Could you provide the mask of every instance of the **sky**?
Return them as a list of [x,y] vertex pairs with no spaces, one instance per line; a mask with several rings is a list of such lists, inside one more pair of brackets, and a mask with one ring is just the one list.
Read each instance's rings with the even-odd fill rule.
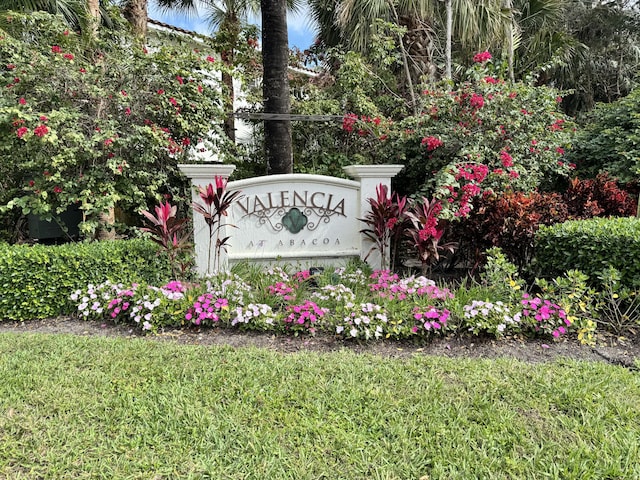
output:
[[[306,4],[298,14],[288,14],[289,47],[298,47],[301,51],[311,46],[314,40],[314,27],[310,19]],[[175,13],[165,13],[159,10],[150,1],[149,12],[149,17],[155,20],[204,34],[211,34],[206,21],[195,16]],[[260,15],[249,19],[250,23],[260,25]]]

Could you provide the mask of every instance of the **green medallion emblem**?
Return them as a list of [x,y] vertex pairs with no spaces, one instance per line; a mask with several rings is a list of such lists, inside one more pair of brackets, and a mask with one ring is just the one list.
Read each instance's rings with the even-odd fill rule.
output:
[[282,219],[282,224],[287,230],[293,234],[299,233],[306,225],[308,221],[307,217],[296,207],[290,209],[287,213]]

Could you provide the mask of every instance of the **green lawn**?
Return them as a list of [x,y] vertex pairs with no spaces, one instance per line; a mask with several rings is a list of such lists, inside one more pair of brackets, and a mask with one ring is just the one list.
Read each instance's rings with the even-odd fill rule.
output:
[[408,360],[382,358],[349,352],[281,354],[265,350],[186,346],[143,340],[24,334],[0,334],[0,478],[70,478],[399,479],[534,478],[591,479],[640,478],[640,374],[602,363],[563,361],[546,364],[530,364],[509,360],[466,360],[416,356]]

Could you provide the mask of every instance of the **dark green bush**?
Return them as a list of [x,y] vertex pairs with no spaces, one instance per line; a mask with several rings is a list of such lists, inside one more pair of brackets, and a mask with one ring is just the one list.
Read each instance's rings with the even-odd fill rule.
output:
[[622,276],[621,280],[624,285],[638,287],[640,282],[640,219],[633,217],[622,217],[620,218],[596,218],[585,220],[570,221],[549,226],[541,226],[536,235],[535,262],[535,269],[545,276],[555,276],[570,270],[579,270],[587,274],[596,284],[603,271],[610,266],[619,270]]
[[61,246],[25,245],[11,245],[0,243],[0,320],[22,320],[51,317],[71,313],[70,294],[77,289],[84,288],[90,283],[97,284],[107,280],[126,283],[137,282],[147,282],[153,284],[161,284],[170,279],[171,270],[164,256],[157,256],[158,249],[152,242],[140,239],[103,242],[66,244]]

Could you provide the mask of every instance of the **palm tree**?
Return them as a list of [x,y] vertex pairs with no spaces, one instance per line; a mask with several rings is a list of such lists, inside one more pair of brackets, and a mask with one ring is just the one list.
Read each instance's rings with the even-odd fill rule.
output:
[[[264,111],[266,115],[273,114],[281,114],[288,115],[290,111],[290,96],[288,75],[289,57],[287,22],[287,5],[286,0],[261,0],[262,26],[263,80],[263,89]],[[278,174],[291,173],[293,167],[291,125],[290,119],[281,119],[273,120],[265,119],[264,125],[265,131],[265,154],[267,161],[269,174]]]
[[105,20],[109,24],[109,18],[107,12],[103,9],[101,9],[99,0],[0,0],[0,12],[10,10],[28,13],[28,12],[45,11],[55,15],[60,14],[72,29],[92,32],[94,35],[100,21]]

